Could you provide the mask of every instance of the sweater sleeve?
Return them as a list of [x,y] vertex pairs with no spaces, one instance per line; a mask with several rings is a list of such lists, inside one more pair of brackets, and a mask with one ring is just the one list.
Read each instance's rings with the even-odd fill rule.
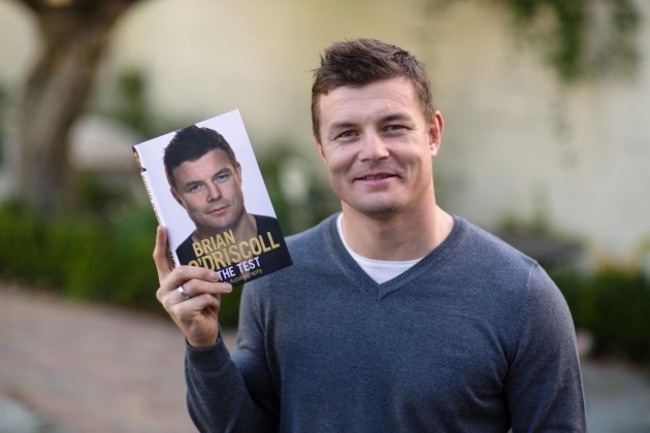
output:
[[558,288],[548,276],[539,266],[535,266],[530,273],[525,299],[518,317],[514,321],[517,333],[516,351],[511,362],[505,385],[506,398],[511,418],[513,432],[586,432],[584,399],[581,375],[573,322],[566,302]]
[[274,395],[267,387],[270,381],[261,346],[262,342],[261,335],[251,335],[250,329],[255,328],[246,324],[246,320],[252,319],[252,312],[244,312],[245,308],[242,304],[242,309],[238,339],[238,349],[231,357],[221,337],[213,347],[205,349],[196,349],[186,345],[185,372],[187,387],[187,402],[190,415],[199,432],[250,432],[261,433],[277,431],[277,418],[273,399],[268,397]]

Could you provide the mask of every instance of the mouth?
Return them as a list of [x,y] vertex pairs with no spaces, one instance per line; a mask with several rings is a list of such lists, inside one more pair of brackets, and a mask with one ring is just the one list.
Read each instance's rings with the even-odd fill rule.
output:
[[207,214],[211,214],[211,215],[223,213],[228,207],[227,205],[223,206],[222,206],[211,209],[206,212]]
[[371,173],[373,174],[368,174],[361,176],[355,178],[355,181],[376,181],[390,178],[397,177],[395,174],[387,173]]

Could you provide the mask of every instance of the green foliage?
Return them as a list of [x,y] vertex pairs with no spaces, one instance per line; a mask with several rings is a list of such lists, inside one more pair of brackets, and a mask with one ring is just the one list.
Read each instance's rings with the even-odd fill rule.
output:
[[595,342],[595,355],[606,356],[613,356],[637,362],[650,363],[650,340],[647,333],[650,328],[650,279],[640,271],[614,267],[606,267],[590,275],[583,275],[572,272],[555,273],[553,278],[562,290],[573,315],[576,327],[585,329],[593,334]]
[[115,100],[106,115],[119,121],[141,135],[145,139],[152,138],[190,124],[190,120],[176,119],[170,119],[153,109],[148,102],[148,88],[147,77],[142,71],[135,69],[130,69],[122,72],[117,78],[115,94]]
[[[0,227],[4,227],[0,232],[0,274],[11,277],[23,275],[32,275],[33,279],[38,280],[43,267],[38,265],[40,261],[38,247],[43,245],[43,231],[35,216],[16,203],[12,202],[4,205],[0,210]],[[47,266],[47,262],[42,265]]]
[[67,297],[109,302],[136,308],[159,309],[154,294],[157,283],[157,278],[151,257],[156,223],[152,211],[148,209],[137,212],[119,224],[110,224],[95,218],[63,218],[44,222],[17,204],[6,204],[0,208],[0,226],[9,228],[0,232],[0,277],[14,279],[51,290]]
[[586,2],[582,0],[506,0],[506,4],[514,11],[517,18],[524,27],[534,21],[543,7],[551,10],[557,22],[557,30],[551,51],[550,60],[557,69],[558,74],[563,78],[572,79],[579,75],[580,61],[584,47],[582,34],[586,23]]
[[[310,170],[308,162],[301,159],[293,150],[291,144],[285,143],[283,144],[272,144],[263,148],[274,149],[269,154],[259,160],[260,169],[277,217],[285,235],[296,233],[314,225],[326,217],[340,209],[339,201],[328,186],[321,180],[317,178],[313,170]],[[301,166],[304,178],[299,180],[304,188],[304,196],[298,202],[294,202],[290,199],[286,189],[288,185],[283,185],[283,177],[288,171],[287,163],[292,161]]]
[[[118,223],[111,224],[96,218],[63,218],[55,221],[43,222],[24,207],[15,203],[6,203],[0,207],[0,226],[12,229],[0,231],[0,278],[14,280],[72,299],[80,299],[123,306],[133,309],[164,313],[155,296],[158,280],[152,257],[157,222],[149,206],[133,212],[129,217]],[[235,287],[232,294],[223,297],[219,320],[223,326],[237,326],[242,286]]]
[[5,123],[4,114],[4,107],[6,103],[7,97],[5,89],[0,84],[0,167],[4,160],[4,152],[5,154],[4,146],[4,127]]
[[[584,78],[617,75],[626,75],[634,72],[639,62],[638,48],[635,40],[642,18],[634,0],[601,1],[581,0],[494,0],[493,3],[501,6],[509,12],[514,21],[514,36],[518,39],[523,38],[534,44],[562,82],[570,83]],[[447,7],[464,0],[431,0],[426,3],[428,7],[439,6]],[[485,3],[481,0],[475,0],[476,3]]]
[[[599,28],[595,16],[598,12],[596,2],[585,0],[501,0],[514,14],[520,28],[528,31],[543,13],[549,13],[554,19],[554,26],[545,33],[544,44],[549,46],[548,59],[560,78],[565,81],[572,81],[585,75],[589,72],[608,70],[628,70],[639,60],[632,40],[641,19],[633,0],[623,0],[605,3],[607,25],[603,28]],[[591,41],[599,41],[598,53],[589,55],[586,48]],[[604,29],[612,35],[603,41],[601,37]]]
[[[75,200],[75,215],[80,215],[108,220],[114,219],[121,210],[127,209],[133,207],[133,198],[124,193],[125,185],[116,184],[112,184],[108,181],[104,181],[98,176],[90,172],[78,172],[74,186],[75,190],[74,196]],[[133,178],[137,178],[137,174],[134,171]]]
[[146,99],[146,92],[147,90],[146,81],[143,74],[136,70],[127,70],[120,74],[117,79],[118,95],[117,105],[115,111],[115,116],[138,131],[148,131],[152,120]]

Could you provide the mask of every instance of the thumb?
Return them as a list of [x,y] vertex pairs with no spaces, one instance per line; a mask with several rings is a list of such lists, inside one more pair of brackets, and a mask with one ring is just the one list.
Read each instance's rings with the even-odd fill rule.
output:
[[172,268],[169,246],[167,240],[167,231],[165,227],[158,225],[156,233],[156,241],[153,253],[153,259],[157,270],[160,284],[171,272]]

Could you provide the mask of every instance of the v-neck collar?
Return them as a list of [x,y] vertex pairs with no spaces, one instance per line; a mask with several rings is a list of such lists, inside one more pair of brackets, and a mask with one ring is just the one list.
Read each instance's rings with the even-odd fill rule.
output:
[[359,290],[371,296],[376,296],[378,301],[389,294],[399,290],[424,271],[435,272],[449,257],[453,256],[453,252],[461,240],[467,228],[466,222],[462,218],[452,214],[453,220],[452,230],[443,242],[409,269],[393,278],[382,283],[378,283],[366,273],[346,249],[339,235],[336,222],[340,212],[328,218],[326,234],[328,238],[326,243],[329,247],[330,251],[336,262],[351,281],[353,286]]

